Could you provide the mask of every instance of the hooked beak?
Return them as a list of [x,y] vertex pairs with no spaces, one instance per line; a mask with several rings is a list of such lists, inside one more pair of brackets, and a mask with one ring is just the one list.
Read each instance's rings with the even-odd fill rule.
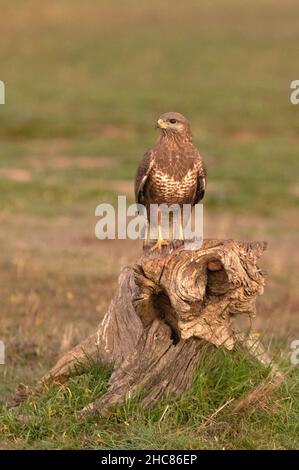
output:
[[167,128],[167,123],[160,118],[159,120],[158,118],[158,120],[155,127],[158,128],[163,129]]

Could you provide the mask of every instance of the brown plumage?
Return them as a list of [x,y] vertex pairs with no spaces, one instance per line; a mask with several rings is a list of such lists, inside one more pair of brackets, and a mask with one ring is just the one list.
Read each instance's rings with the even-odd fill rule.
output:
[[193,145],[190,125],[185,117],[178,113],[170,112],[162,115],[158,121],[157,125],[162,131],[161,136],[153,147],[144,156],[137,171],[135,182],[135,194],[136,202],[144,205],[148,208],[149,204],[160,204],[164,203],[168,205],[176,203],[181,205],[189,203],[193,205],[197,203],[204,197],[206,181],[206,170],[197,148]]
[[206,171],[205,166],[196,147],[192,144],[192,135],[190,126],[186,118],[181,114],[174,112],[170,112],[162,115],[158,120],[157,127],[161,129],[161,136],[152,148],[144,156],[138,168],[135,180],[135,194],[136,202],[145,206],[149,215],[149,210],[150,204],[180,204],[178,205],[189,204],[194,205],[204,198],[206,183]]

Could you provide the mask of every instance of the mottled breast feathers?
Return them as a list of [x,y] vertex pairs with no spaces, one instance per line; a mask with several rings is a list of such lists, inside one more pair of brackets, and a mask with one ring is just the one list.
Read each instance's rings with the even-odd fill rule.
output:
[[206,169],[197,149],[190,141],[186,142],[178,142],[163,136],[162,136],[155,146],[145,154],[138,168],[135,181],[135,194],[136,202],[144,205],[148,208],[149,204],[189,204],[193,205],[198,203],[204,196],[206,184]]

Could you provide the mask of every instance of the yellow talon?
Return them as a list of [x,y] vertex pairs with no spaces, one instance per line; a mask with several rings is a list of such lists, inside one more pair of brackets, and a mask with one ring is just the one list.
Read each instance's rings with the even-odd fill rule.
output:
[[169,241],[163,239],[162,230],[160,222],[160,213],[158,216],[158,238],[156,243],[150,250],[151,252],[156,250],[161,251],[162,246],[168,245],[169,243]]
[[170,243],[166,240],[160,239],[159,238],[153,247],[151,247],[150,251],[152,252],[156,250],[161,251],[162,246],[165,246],[169,244]]

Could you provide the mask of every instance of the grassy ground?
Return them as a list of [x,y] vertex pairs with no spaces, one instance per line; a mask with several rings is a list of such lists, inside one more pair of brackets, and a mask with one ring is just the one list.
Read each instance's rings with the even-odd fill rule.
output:
[[234,416],[230,412],[230,404],[268,375],[267,371],[241,351],[232,355],[220,349],[211,355],[196,375],[193,386],[181,399],[161,402],[152,410],[144,412],[136,400],[114,410],[108,418],[89,418],[82,421],[75,418],[75,412],[99,396],[105,391],[110,372],[95,365],[89,369],[89,373],[77,379],[69,380],[67,386],[51,387],[42,398],[30,400],[18,410],[17,415],[14,411],[5,413],[0,429],[12,448],[28,447],[33,448],[67,449],[86,448],[134,449],[233,449],[237,448],[258,449],[296,448],[298,444],[298,391],[295,377],[290,378],[269,402],[264,403],[260,408],[251,409],[244,413]]
[[178,401],[163,403],[151,412],[143,412],[136,402],[116,410],[110,418],[77,423],[72,412],[105,390],[109,373],[94,366],[91,372],[59,389],[52,387],[44,398],[26,403],[18,413],[28,416],[25,420],[6,410],[4,403],[19,382],[32,383],[46,371],[62,353],[89,333],[103,315],[115,288],[119,268],[134,261],[140,245],[129,241],[97,241],[94,236],[96,204],[116,200],[117,194],[125,194],[132,200],[132,181],[138,160],[156,137],[153,127],[158,115],[168,110],[178,110],[190,117],[196,142],[208,165],[209,185],[205,205],[205,236],[269,240],[269,248],[261,264],[268,271],[267,289],[258,302],[258,314],[255,324],[274,353],[281,351],[285,362],[291,340],[299,338],[298,303],[299,254],[296,249],[298,234],[299,107],[289,104],[289,83],[297,77],[299,30],[298,5],[296,1],[254,0],[248,4],[233,0],[201,1],[189,0],[182,5],[171,2],[120,1],[45,1],[42,8],[37,0],[17,1],[13,5],[7,2],[0,8],[4,19],[0,44],[1,78],[6,84],[6,105],[0,107],[0,286],[0,338],[6,342],[7,366],[0,366],[0,448],[77,448],[81,447],[148,448],[299,448],[299,423],[298,369],[267,405],[232,418],[228,406],[209,419],[221,406],[261,380],[266,372],[241,353],[230,355],[218,350],[204,370],[199,371],[192,390]]

